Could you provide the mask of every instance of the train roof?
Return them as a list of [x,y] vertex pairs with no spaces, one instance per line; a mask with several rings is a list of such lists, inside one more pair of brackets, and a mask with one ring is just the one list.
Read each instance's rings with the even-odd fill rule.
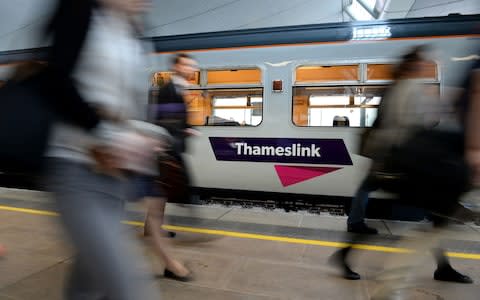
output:
[[[479,35],[480,31],[480,14],[474,15],[451,15],[444,17],[432,17],[353,22],[301,25],[225,31],[156,37],[145,37],[144,40],[152,41],[156,52],[167,52],[233,48],[263,46],[316,43],[327,42],[342,42],[366,39],[377,39],[371,32],[376,33],[375,29],[381,29],[380,34],[387,34],[381,39],[390,39]],[[48,47],[6,51],[0,52],[0,64],[6,64],[31,59],[45,59]],[[363,31],[371,34],[356,38],[355,34]]]
[[391,39],[398,38],[416,38],[436,36],[451,36],[480,34],[480,14],[475,15],[451,15],[444,17],[433,17],[368,21],[333,23],[276,27],[203,33],[156,37],[146,38],[154,42],[156,52],[167,52],[226,48],[261,46],[327,42],[335,42],[350,41],[355,38],[355,31],[383,27],[387,29],[389,34],[387,38]]

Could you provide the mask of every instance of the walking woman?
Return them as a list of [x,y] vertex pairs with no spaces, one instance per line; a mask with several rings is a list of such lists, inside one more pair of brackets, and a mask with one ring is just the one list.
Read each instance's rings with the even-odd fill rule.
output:
[[[145,88],[142,84],[142,48],[137,38],[137,30],[133,19],[148,8],[147,0],[61,0],[50,27],[50,31],[56,46],[51,55],[53,63],[60,58],[69,63],[55,65],[69,80],[57,85],[58,94],[69,88],[91,106],[103,118],[90,132],[59,121],[54,127],[48,151],[47,186],[55,195],[64,226],[77,252],[77,256],[66,286],[66,299],[109,299],[122,300],[145,299],[161,299],[154,286],[153,277],[148,271],[147,264],[136,249],[136,243],[122,231],[121,218],[128,187],[127,172],[141,172],[137,166],[140,158],[149,156],[148,141],[138,134],[128,120],[138,118],[138,112],[144,109],[140,102],[146,102]],[[59,99],[65,101],[67,106],[69,99]]]

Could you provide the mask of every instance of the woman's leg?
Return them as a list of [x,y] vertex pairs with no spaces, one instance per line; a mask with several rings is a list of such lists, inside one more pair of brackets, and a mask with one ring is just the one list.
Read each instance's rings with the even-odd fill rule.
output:
[[[166,202],[167,202],[166,198],[162,197],[144,197],[149,200],[147,202],[147,211],[145,220],[144,225],[144,236],[151,236],[153,231],[158,231],[163,237],[167,237],[172,238],[176,236],[176,232],[167,231],[162,229],[162,225],[164,224],[165,214]],[[151,214],[155,215],[154,219],[156,219],[156,227],[150,224]],[[159,203],[156,203],[154,208],[150,207],[148,203],[149,201],[154,201]],[[151,209],[155,209],[154,213]]]
[[178,261],[169,255],[166,250],[166,242],[162,233],[159,229],[163,223],[164,211],[166,199],[164,198],[146,198],[148,213],[146,223],[147,226],[149,226],[149,232],[151,233],[153,246],[155,252],[158,256],[165,264],[165,268],[173,273],[179,277],[186,277],[190,275],[190,271],[182,264]]
[[[122,228],[121,221],[126,188],[125,183],[115,178],[93,172],[86,166],[62,160],[55,160],[49,163],[51,168],[48,177],[49,187],[55,194],[65,228],[70,237],[77,252],[79,265],[74,269],[77,274],[72,274],[67,284],[69,299],[80,299],[85,291],[80,288],[87,286],[96,290],[91,293],[101,293],[108,299],[124,300],[143,299],[160,299],[160,295],[154,286],[153,276],[149,273],[146,262],[138,250],[136,244]],[[79,268],[83,276],[77,276]]]

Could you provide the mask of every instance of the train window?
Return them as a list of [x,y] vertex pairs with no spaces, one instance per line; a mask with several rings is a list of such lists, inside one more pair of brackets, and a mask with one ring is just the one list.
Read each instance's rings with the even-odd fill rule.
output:
[[[367,80],[393,80],[393,72],[396,65],[392,64],[367,64]],[[431,80],[438,80],[438,72],[436,63],[432,61],[424,62],[420,72],[414,78],[420,79]]]
[[415,78],[430,80],[437,80],[438,78],[438,74],[437,65],[434,61],[430,61],[428,62],[424,62],[422,65],[421,70],[418,75]]
[[229,70],[207,70],[207,85],[221,85],[244,84],[261,84],[261,71],[258,69],[233,69]]
[[217,89],[195,90],[189,90],[187,98],[187,105],[189,112],[189,124],[193,125],[216,126],[257,126],[262,122],[263,100],[263,88],[241,88],[237,89]]
[[[260,69],[251,68],[241,69],[203,70],[197,73],[194,80],[191,81],[191,87],[187,89],[185,100],[188,112],[188,124],[196,126],[256,126],[261,123],[263,115],[263,98],[262,75]],[[152,86],[156,87],[160,87],[170,80],[172,72],[156,72],[152,78]],[[153,96],[158,89],[152,88],[150,92]]]
[[[357,65],[321,66],[304,66],[296,68],[296,81],[293,90],[293,98],[292,121],[297,126],[330,126],[371,127],[377,115],[377,111],[383,95],[386,88],[393,78],[394,64],[368,64],[362,63]],[[440,93],[437,65],[432,61],[425,63],[416,79],[421,79],[425,84],[424,91],[437,98]]]
[[[168,82],[170,81],[171,76],[174,72],[163,71],[165,72],[155,72],[152,76],[152,86],[160,87],[164,85]],[[192,85],[199,85],[200,81],[200,72],[195,72],[195,73],[194,77],[188,82]]]
[[226,98],[222,97],[218,97],[213,99],[213,103],[214,107],[234,107],[239,106],[243,107],[247,105],[247,97],[234,97]]
[[204,92],[200,90],[189,90],[186,94],[185,101],[187,105],[187,109],[188,113],[187,115],[188,119],[187,120],[188,124],[195,126],[196,125],[205,125],[205,116],[209,115],[211,108],[207,103],[206,96]]
[[340,126],[338,120],[348,120],[348,122],[342,122],[342,126],[359,127],[371,127],[377,115],[377,110],[384,92],[385,86],[370,86],[366,87],[358,86],[346,86],[340,87],[294,87],[293,121],[296,126]]
[[343,65],[339,66],[306,66],[298,67],[296,71],[296,83],[310,83],[327,82],[350,81],[357,81],[360,79],[359,72],[359,65]]
[[392,64],[368,64],[367,67],[367,80],[391,80],[393,79],[393,75],[394,65]]

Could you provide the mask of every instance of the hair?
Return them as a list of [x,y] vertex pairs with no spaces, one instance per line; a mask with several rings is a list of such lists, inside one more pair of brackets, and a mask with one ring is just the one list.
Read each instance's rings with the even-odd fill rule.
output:
[[393,79],[396,80],[400,78],[404,74],[415,70],[416,67],[415,64],[426,59],[425,53],[429,52],[432,49],[427,45],[421,45],[415,47],[401,57],[401,61],[395,68],[393,72]]
[[193,59],[193,57],[188,54],[184,53],[179,53],[177,54],[171,58],[171,65],[173,66],[179,63],[182,58],[185,59]]
[[53,33],[61,27],[67,24],[76,24],[76,22],[81,22],[81,26],[84,26],[88,28],[89,23],[85,23],[86,20],[89,20],[91,11],[96,8],[100,6],[99,2],[96,0],[58,0],[55,7],[45,29],[45,33],[48,35]]

